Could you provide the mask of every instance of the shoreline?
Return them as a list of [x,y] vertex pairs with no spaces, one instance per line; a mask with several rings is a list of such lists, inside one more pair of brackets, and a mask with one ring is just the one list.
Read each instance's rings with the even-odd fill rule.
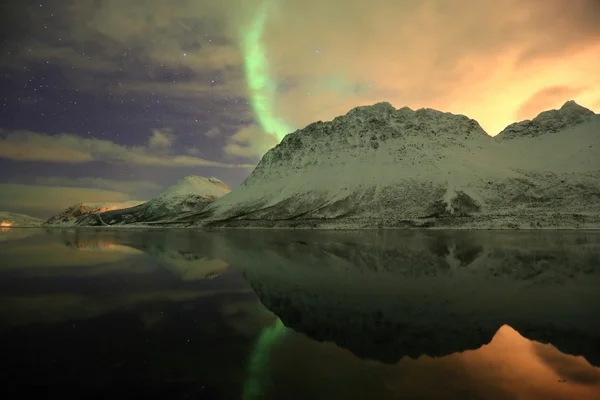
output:
[[7,232],[14,229],[49,229],[56,230],[67,229],[98,230],[107,231],[115,229],[122,230],[189,230],[212,231],[245,230],[279,231],[283,230],[294,231],[343,231],[348,232],[371,231],[504,231],[529,231],[552,231],[575,232],[583,231],[588,232],[600,231],[600,226],[584,227],[521,227],[517,228],[507,227],[405,227],[379,227],[363,228],[341,227],[321,227],[317,228],[309,227],[261,227],[257,226],[235,227],[219,226],[221,227],[210,227],[202,226],[194,227],[172,226],[118,225],[100,226],[92,226],[64,225],[62,226],[15,226],[3,228],[1,232]]

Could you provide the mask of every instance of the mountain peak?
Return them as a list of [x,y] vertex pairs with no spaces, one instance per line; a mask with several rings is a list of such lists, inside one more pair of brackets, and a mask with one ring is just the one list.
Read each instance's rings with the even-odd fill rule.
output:
[[370,105],[366,105],[355,107],[349,111],[346,115],[367,114],[377,114],[386,115],[394,112],[397,110],[388,102],[380,102]]
[[416,149],[409,158],[413,158],[420,150],[430,147],[437,150],[449,147],[465,148],[477,142],[490,140],[490,136],[482,129],[478,122],[465,116],[424,108],[414,111],[407,107],[396,109],[388,102],[382,102],[371,105],[355,107],[343,115],[326,122],[318,121],[285,136],[283,140],[264,155],[257,167],[243,185],[246,186],[261,176],[279,176],[291,171],[288,165],[293,163],[295,171],[308,167],[336,163],[341,154],[353,159],[363,159],[378,154],[378,159],[391,161],[410,149]]
[[195,175],[190,175],[181,179],[175,184],[159,195],[159,197],[170,196],[182,196],[193,195],[215,197],[220,197],[229,192],[230,188],[223,182],[219,179],[214,177],[208,178]]
[[535,137],[550,133],[555,133],[562,130],[579,125],[588,121],[596,115],[594,112],[580,105],[573,100],[569,100],[562,105],[559,109],[554,109],[541,112],[533,119],[514,123],[508,126],[495,137],[500,140],[507,140],[525,137]]
[[590,110],[580,105],[573,100],[568,100],[563,104],[559,110],[564,111],[571,110],[575,110],[580,111],[585,113],[587,112],[591,112]]
[[209,182],[215,184],[224,184],[224,182],[219,179],[215,177],[209,177],[209,178],[196,175],[188,175],[178,181],[177,184],[193,184],[204,183]]

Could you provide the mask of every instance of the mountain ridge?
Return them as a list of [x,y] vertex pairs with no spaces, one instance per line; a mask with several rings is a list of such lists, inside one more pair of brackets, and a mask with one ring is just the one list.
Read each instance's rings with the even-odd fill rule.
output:
[[137,206],[144,202],[136,201],[130,201],[126,202],[109,202],[105,203],[87,202],[78,203],[71,206],[46,220],[42,225],[46,226],[53,225],[62,225],[69,226],[75,223],[80,218],[90,215],[96,215],[108,211]]
[[597,115],[592,111],[578,104],[573,100],[569,100],[558,109],[554,109],[541,112],[533,119],[513,123],[508,126],[495,137],[499,140],[509,140],[521,137],[535,137],[549,133],[555,133],[563,129],[581,124],[589,121],[592,117]]
[[90,212],[77,216],[70,224],[80,226],[105,226],[150,223],[175,217],[182,213],[187,213],[200,210],[216,199],[227,194],[230,190],[226,184],[217,178],[208,178],[191,175],[183,178],[147,202],[131,207],[114,210],[109,210],[94,213]]
[[180,218],[177,223],[194,226],[340,228],[455,227],[506,228],[575,227],[600,226],[600,206],[590,200],[600,193],[600,162],[592,149],[600,143],[600,117],[573,102],[568,102],[560,109],[539,114],[542,120],[559,121],[560,130],[534,137],[542,141],[531,142],[532,135],[525,135],[517,140],[500,140],[487,134],[476,121],[465,116],[428,109],[412,110],[407,107],[396,109],[388,103],[357,107],[329,122],[318,121],[287,135],[280,143],[266,153],[250,176],[227,196],[215,201],[199,214]]
[[533,119],[512,124],[495,137],[486,133],[477,121],[466,116],[424,108],[413,110],[408,107],[396,109],[388,102],[356,107],[330,121],[317,121],[291,133],[265,154],[247,179],[232,191],[218,178],[186,177],[147,203],[130,209],[80,217],[74,224],[97,226],[139,224],[167,226],[320,228],[327,229],[396,228],[493,228],[506,229],[529,228],[600,228],[600,195],[600,158],[595,154],[600,146],[600,116],[572,101],[567,101],[560,109],[544,111]]

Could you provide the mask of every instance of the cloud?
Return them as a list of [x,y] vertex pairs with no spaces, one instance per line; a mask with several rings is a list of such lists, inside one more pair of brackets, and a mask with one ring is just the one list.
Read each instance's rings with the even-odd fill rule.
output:
[[206,98],[212,99],[216,96],[224,98],[229,97],[246,96],[244,83],[242,77],[236,76],[235,77],[220,83],[210,83],[209,79],[197,81],[185,81],[181,82],[173,81],[150,81],[144,80],[136,81],[131,79],[127,80],[124,79],[125,83],[108,83],[103,87],[114,93],[125,95],[132,92],[160,94],[166,96],[164,102],[169,104],[182,102],[188,102],[188,108],[190,99],[196,101]]
[[221,135],[221,131],[219,128],[215,127],[213,127],[206,132],[205,131],[204,136],[211,138]]
[[109,190],[94,188],[35,185],[12,184],[0,183],[0,192],[3,194],[0,197],[0,210],[9,210],[26,214],[42,218],[47,218],[59,212],[72,205],[83,202],[108,203],[118,203],[138,200],[127,193]]
[[3,60],[3,64],[15,68],[22,68],[23,62],[32,61],[40,62],[55,65],[68,66],[73,70],[84,70],[88,72],[104,72],[109,71],[114,67],[114,63],[111,59],[102,57],[94,57],[75,47],[71,47],[63,45],[50,45],[41,39],[31,38],[21,46],[16,48],[11,59],[7,60]]
[[152,60],[168,63],[176,62],[201,70],[213,69],[218,70],[239,64],[239,56],[234,43],[229,42],[224,34],[227,29],[225,18],[231,12],[226,9],[235,6],[240,0],[229,1],[226,5],[217,0],[207,0],[200,3],[192,0],[184,0],[173,3],[156,0],[143,1],[143,7],[136,1],[126,3],[110,0],[98,2],[71,1],[69,5],[71,36],[83,41],[92,39],[105,38],[105,42],[126,48],[135,42],[137,50]]
[[134,181],[114,180],[91,177],[74,178],[60,177],[36,177],[34,182],[36,185],[49,186],[75,187],[80,188],[91,188],[123,193],[136,194],[148,192],[154,192],[163,189],[162,185],[147,181]]
[[9,57],[1,57],[0,64],[21,70],[24,63],[39,63],[68,68],[70,72],[64,78],[77,84],[85,81],[84,89],[95,92],[101,90],[116,92],[123,90],[163,93],[176,97],[185,97],[209,93],[219,93],[230,96],[243,96],[245,92],[240,54],[235,43],[224,36],[225,9],[218,1],[210,0],[199,3],[195,1],[185,0],[172,4],[159,0],[145,1],[142,8],[137,1],[125,3],[109,0],[93,2],[87,1],[66,0],[52,5],[52,18],[49,9],[14,5],[11,14],[18,15],[19,21],[30,28],[14,34],[10,41]]
[[162,148],[166,148],[170,147],[174,140],[174,137],[170,129],[165,129],[161,130],[155,129],[157,130],[153,130],[152,135],[149,140],[149,147],[158,149]]
[[560,108],[565,102],[567,100],[577,96],[577,95],[585,90],[585,88],[579,87],[574,88],[565,86],[552,86],[540,90],[534,94],[520,106],[517,112],[517,116],[518,120],[532,119],[539,114],[540,110],[546,110]]
[[254,168],[253,164],[232,164],[219,162],[188,155],[176,155],[163,152],[155,153],[152,144],[160,143],[162,145],[171,140],[163,131],[155,131],[150,139],[148,145],[138,146],[123,146],[108,140],[93,138],[84,138],[71,134],[46,135],[27,131],[14,131],[8,132],[0,130],[0,157],[21,161],[40,161],[60,163],[82,163],[94,161],[99,161],[113,163],[125,163],[146,166],[181,167],[193,167],[198,166],[229,168]]
[[[329,120],[359,105],[388,101],[396,106],[429,107],[467,115],[478,120],[489,133],[494,134],[524,115],[534,115],[558,101],[559,93],[541,95],[526,106],[522,103],[550,87],[585,88],[570,97],[585,106],[595,105],[600,97],[600,23],[600,2],[596,0],[555,0],[524,2],[520,0],[485,2],[474,0],[372,0],[308,0],[272,2],[261,39],[270,72],[278,84],[273,101],[273,115],[284,119],[295,129],[317,120]],[[76,79],[89,83],[88,90],[107,90],[122,94],[134,92],[159,93],[170,96],[167,101],[202,101],[219,97],[251,96],[244,79],[244,56],[240,44],[263,0],[219,0],[166,2],[161,0],[135,1],[85,1],[65,0],[49,25],[46,10],[27,9],[22,25],[28,27],[13,34],[17,39],[11,41],[11,56],[2,60],[22,69],[23,61],[50,62],[68,68],[72,66],[95,74],[76,74]],[[229,154],[246,154],[251,152],[234,138],[227,148]],[[45,26],[58,26],[50,36]]]
[[267,152],[271,148],[279,142],[276,137],[265,132],[258,125],[248,125],[250,126],[245,126],[240,129],[228,139],[228,143],[224,146],[223,151],[226,155],[250,158],[259,158]]
[[[314,120],[329,119],[344,113],[354,106],[386,100],[397,106],[430,107],[468,115],[479,120],[486,130],[494,134],[516,119],[520,103],[548,86],[587,87],[574,99],[583,105],[593,102],[600,93],[600,75],[596,72],[600,61],[600,14],[597,0],[526,2],[511,0],[490,3],[473,0],[459,0],[451,4],[443,0],[410,1],[378,0],[367,2],[355,0],[321,2],[311,0],[301,3],[286,3],[270,16],[264,39],[271,67],[279,82],[290,81],[296,83],[281,93],[276,100],[278,113],[299,128]],[[366,90],[352,91],[357,84]],[[310,29],[306,29],[306,21],[310,21]],[[543,109],[531,109],[535,114]]]

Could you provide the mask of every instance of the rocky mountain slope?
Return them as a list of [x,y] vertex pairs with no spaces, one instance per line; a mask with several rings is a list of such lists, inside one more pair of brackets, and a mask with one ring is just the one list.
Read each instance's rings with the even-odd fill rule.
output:
[[45,226],[69,226],[76,225],[79,220],[89,215],[92,219],[97,219],[96,215],[113,210],[118,210],[136,206],[140,204],[140,202],[124,202],[122,203],[81,203],[73,205],[62,212],[50,218],[42,224]]
[[27,215],[22,214],[0,211],[0,227],[33,227],[41,225],[44,221]]
[[200,211],[212,202],[230,192],[229,186],[216,178],[208,178],[197,176],[187,176],[151,200],[135,207],[86,215],[78,218],[73,225],[99,226],[152,223],[163,221],[168,221],[181,215]]
[[508,140],[525,137],[536,137],[550,133],[555,133],[565,129],[570,128],[589,121],[593,119],[596,114],[590,110],[583,108],[573,101],[567,101],[560,109],[546,111],[541,113],[532,120],[527,120],[511,124],[495,137],[499,140]]
[[416,227],[524,228],[600,227],[600,117],[571,101],[559,109],[542,113],[533,120],[509,126],[497,139],[486,134],[476,121],[463,116],[426,109],[414,111],[408,108],[396,109],[386,102],[357,108],[329,122],[317,122],[286,136],[282,142],[266,153],[252,174],[243,184],[196,215],[182,216],[177,222],[184,225],[243,227],[247,226],[337,228]]

